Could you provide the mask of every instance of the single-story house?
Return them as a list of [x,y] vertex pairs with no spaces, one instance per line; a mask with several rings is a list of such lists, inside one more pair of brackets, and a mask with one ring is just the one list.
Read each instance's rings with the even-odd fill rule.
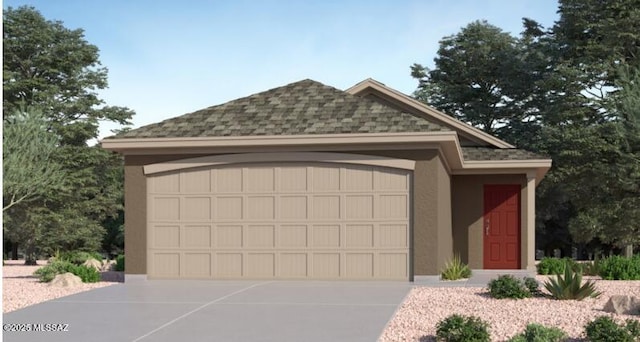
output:
[[126,279],[331,279],[412,280],[437,273],[456,254],[473,269],[534,269],[535,189],[551,165],[551,160],[513,146],[369,78],[344,91],[310,80],[303,80],[102,139],[102,147],[125,155],[125,233]]

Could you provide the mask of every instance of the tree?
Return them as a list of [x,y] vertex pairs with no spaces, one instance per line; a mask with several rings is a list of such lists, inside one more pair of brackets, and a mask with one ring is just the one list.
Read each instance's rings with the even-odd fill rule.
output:
[[463,28],[458,34],[441,39],[434,70],[429,70],[419,64],[414,64],[411,68],[411,75],[419,81],[418,88],[414,94],[415,97],[432,105],[463,121],[480,128],[488,133],[500,135],[500,131],[509,131],[502,128],[516,121],[528,120],[528,112],[524,106],[529,95],[526,91],[529,80],[525,78],[522,49],[516,38],[485,21],[475,21]]
[[41,108],[46,112],[51,130],[60,137],[62,145],[86,145],[86,141],[97,137],[99,120],[107,120],[117,122],[124,125],[128,124],[133,113],[128,108],[104,106],[104,101],[98,98],[96,90],[107,88],[107,69],[100,66],[98,48],[85,40],[82,29],[71,30],[64,27],[61,21],[47,21],[35,8],[23,6],[16,9],[10,7],[3,12],[3,116],[8,115],[24,104]]
[[58,138],[46,129],[46,123],[40,111],[29,109],[25,110],[16,110],[11,116],[7,116],[3,123],[3,212],[16,205],[39,199],[50,190],[58,188],[62,185],[67,172],[55,161],[54,156],[58,147]]
[[87,147],[87,141],[98,137],[98,123],[103,120],[112,121],[122,124],[128,124],[133,112],[123,107],[108,106],[97,96],[97,90],[107,88],[107,69],[100,65],[97,47],[87,42],[81,29],[72,30],[65,28],[62,22],[46,20],[34,7],[9,8],[3,11],[3,116],[5,123],[13,111],[21,106],[33,106],[43,109],[48,130],[57,137],[58,144],[52,158],[68,174],[61,189],[43,191],[41,198],[30,202],[28,206],[15,206],[5,212],[5,234],[15,244],[21,244],[26,250],[26,263],[33,263],[38,253],[51,253],[56,250],[74,249],[99,250],[105,230],[102,224],[109,218],[116,217],[122,208],[122,182],[118,175],[122,168],[122,158],[97,147]]

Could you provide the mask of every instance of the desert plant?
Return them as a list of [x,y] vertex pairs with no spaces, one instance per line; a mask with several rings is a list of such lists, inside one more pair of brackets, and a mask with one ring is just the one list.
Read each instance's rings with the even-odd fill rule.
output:
[[62,260],[70,262],[76,265],[81,265],[87,260],[91,258],[95,259],[102,262],[102,257],[99,253],[95,252],[77,251],[69,251],[65,252],[61,252],[57,258],[58,260]]
[[511,275],[501,275],[497,278],[489,281],[488,286],[491,297],[498,299],[508,298],[515,299],[520,299],[524,298],[531,297],[532,294],[522,280],[518,279]]
[[562,274],[564,271],[566,265],[568,265],[575,271],[581,271],[580,264],[576,263],[573,259],[569,258],[559,258],[545,257],[540,261],[536,267],[538,274],[543,275],[547,275]]
[[69,272],[73,273],[72,271],[75,266],[71,263],[67,261],[57,260],[44,266],[35,271],[33,275],[39,276],[38,277],[41,282],[49,282],[53,280],[57,274],[61,274]]
[[446,262],[444,267],[441,273],[441,278],[444,280],[456,280],[464,278],[468,278],[471,276],[471,272],[470,268],[466,264],[462,262],[459,255],[455,255],[450,261]]
[[101,276],[99,271],[94,268],[81,265],[76,267],[74,264],[74,268],[70,271],[75,275],[81,278],[83,283],[92,283],[97,282],[101,280]]
[[603,279],[612,280],[640,280],[640,255],[636,255],[630,258],[619,256],[612,256],[602,259],[599,266],[599,274]]
[[119,255],[116,257],[116,261],[115,270],[121,272],[125,270],[125,256],[123,255]]
[[596,276],[600,275],[600,270],[601,260],[597,257],[592,261],[588,261],[582,264],[583,275]]
[[535,278],[529,277],[524,277],[523,280],[524,285],[531,294],[535,296],[540,294],[539,284]]
[[533,324],[528,324],[524,332],[515,336],[508,340],[510,342],[560,342],[565,341],[568,337],[566,333],[562,330],[558,328],[552,327],[547,327],[539,324],[531,323]]
[[640,340],[640,323],[630,319],[626,321],[626,325],[616,323],[613,319],[608,316],[601,316],[590,322],[585,327],[585,331],[588,341],[599,342],[632,342]]
[[443,320],[437,323],[436,329],[437,327],[436,336],[438,341],[453,342],[458,342],[475,341],[479,342],[490,341],[490,335],[488,329],[488,324],[477,317],[473,316],[464,316],[455,314],[447,317]]
[[566,267],[564,271],[564,276],[559,274],[555,276],[555,278],[552,277],[544,283],[544,287],[549,291],[551,297],[560,300],[581,300],[587,297],[597,297],[602,293],[598,292],[593,281],[588,281],[582,284],[582,276],[580,272],[574,272],[571,267]]

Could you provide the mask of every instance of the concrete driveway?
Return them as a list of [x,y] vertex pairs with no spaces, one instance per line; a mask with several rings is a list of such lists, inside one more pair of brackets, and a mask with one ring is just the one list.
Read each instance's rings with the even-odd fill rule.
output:
[[[397,308],[413,285],[407,282],[380,282],[238,281],[151,281],[110,286],[42,303],[3,315],[3,341],[257,341],[376,341]],[[67,331],[32,331],[37,329]],[[15,328],[30,331],[12,332]]]

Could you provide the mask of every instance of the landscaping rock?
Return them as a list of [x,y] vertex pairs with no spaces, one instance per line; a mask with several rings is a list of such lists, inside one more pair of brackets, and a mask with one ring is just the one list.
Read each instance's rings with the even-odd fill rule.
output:
[[82,282],[81,278],[69,272],[62,274],[55,275],[57,276],[50,282],[50,286],[63,287],[70,287],[77,286],[82,284]]
[[625,295],[613,295],[605,305],[603,310],[606,312],[616,313],[617,314],[636,315],[640,315],[640,299],[636,297]]
[[102,267],[102,263],[96,259],[90,258],[83,263],[84,266],[96,269],[98,271],[100,271]]

